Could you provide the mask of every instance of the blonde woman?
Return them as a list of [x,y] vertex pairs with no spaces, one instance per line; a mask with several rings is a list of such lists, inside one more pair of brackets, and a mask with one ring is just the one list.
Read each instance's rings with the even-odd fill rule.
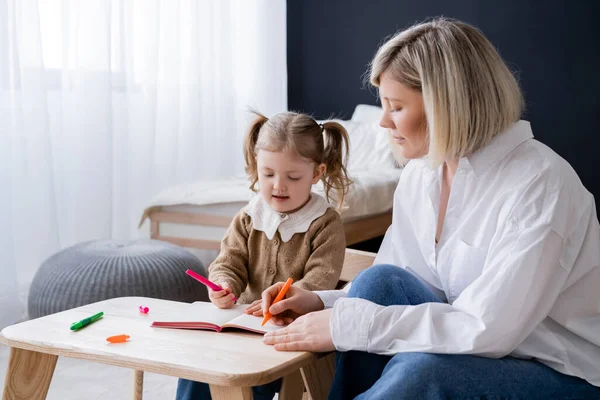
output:
[[549,148],[534,140],[529,122],[519,121],[524,103],[518,84],[493,46],[479,30],[462,22],[438,19],[409,28],[388,40],[375,55],[370,72],[371,83],[378,88],[384,112],[381,121],[410,161],[403,173],[395,196],[392,226],[388,230],[373,266],[359,275],[347,291],[308,292],[297,287],[289,291],[287,299],[271,306],[271,301],[281,285],[277,283],[263,293],[263,309],[278,315],[281,324],[287,310],[303,315],[286,328],[265,336],[264,341],[280,350],[338,351],[336,373],[329,399],[457,399],[470,398],[568,399],[600,398],[600,230],[593,196],[584,188],[571,166]]

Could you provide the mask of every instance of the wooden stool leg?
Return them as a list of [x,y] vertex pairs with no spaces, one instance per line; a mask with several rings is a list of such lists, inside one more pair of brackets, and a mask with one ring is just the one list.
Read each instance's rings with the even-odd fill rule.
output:
[[326,399],[328,395],[333,379],[335,371],[335,353],[331,353],[306,366],[300,369],[304,380],[304,384],[307,390],[309,399],[316,400]]
[[8,368],[5,379],[5,383],[2,400],[44,400],[46,398],[55,368],[58,356],[21,349],[15,348],[11,348]]
[[303,379],[301,374],[299,370],[288,375],[283,377],[282,382],[281,389],[279,395],[279,400],[301,400],[303,395],[304,387]]
[[238,387],[228,387],[212,385],[209,385],[212,400],[252,400],[253,396],[251,387],[246,387],[242,388]]
[[134,370],[133,373],[133,399],[136,400],[142,400],[143,396],[143,387],[144,371]]

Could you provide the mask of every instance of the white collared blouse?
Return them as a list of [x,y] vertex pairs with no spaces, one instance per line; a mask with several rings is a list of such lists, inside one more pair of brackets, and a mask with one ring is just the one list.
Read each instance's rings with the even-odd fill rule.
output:
[[534,139],[529,122],[519,121],[484,148],[461,160],[452,185],[442,234],[437,247],[435,242],[441,183],[441,167],[434,170],[426,160],[413,160],[405,168],[395,193],[392,225],[387,232],[374,264],[392,264],[412,272],[446,303],[383,307],[363,299],[347,298],[344,291],[317,291],[327,307],[333,306],[331,330],[336,349],[342,351],[355,350],[391,355],[401,352],[419,352],[457,354],[474,354],[489,357],[510,356],[535,359],[563,373],[580,377],[600,387],[600,230],[593,196],[586,190],[569,164],[549,148]]

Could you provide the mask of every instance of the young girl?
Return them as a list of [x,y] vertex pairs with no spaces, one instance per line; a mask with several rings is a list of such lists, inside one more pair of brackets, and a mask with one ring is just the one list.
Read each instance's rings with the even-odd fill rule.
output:
[[[209,279],[223,287],[222,291],[208,291],[211,302],[221,308],[230,308],[235,304],[234,297],[242,304],[259,303],[263,291],[274,283],[294,278],[294,286],[309,290],[325,290],[335,288],[340,275],[345,253],[345,234],[339,213],[330,206],[330,195],[334,193],[339,211],[351,182],[344,165],[343,151],[348,154],[348,134],[339,123],[327,122],[321,125],[309,116],[291,112],[277,114],[270,119],[258,114],[246,137],[244,149],[247,173],[251,181],[250,189],[259,193],[236,215],[223,239],[219,256],[209,267]],[[210,399],[208,385],[181,379],[178,384],[177,400]],[[279,380],[253,389],[254,399],[272,399],[280,384]],[[313,193],[310,188],[321,180],[324,184],[325,198]]]

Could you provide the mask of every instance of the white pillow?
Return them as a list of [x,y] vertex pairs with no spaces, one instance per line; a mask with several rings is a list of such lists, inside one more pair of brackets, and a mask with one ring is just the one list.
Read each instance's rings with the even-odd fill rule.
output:
[[[382,129],[387,131],[387,129],[381,128],[379,125],[383,111],[381,107],[372,105],[362,104],[357,104],[350,121],[362,123],[371,123],[375,125],[373,129],[377,130]],[[409,161],[403,156],[401,148],[398,144],[394,143],[390,136],[389,141],[393,155],[397,166],[402,167]]]
[[364,104],[360,104],[356,106],[351,118],[351,121],[360,122],[378,122],[381,118],[383,111],[381,107],[370,105]]
[[399,152],[395,152],[396,145],[391,142],[388,130],[380,127],[378,121],[368,123],[343,120],[332,120],[341,124],[348,131],[350,142],[350,153],[347,168],[350,170],[368,170],[380,168],[394,168],[397,166],[403,166],[406,162]]

